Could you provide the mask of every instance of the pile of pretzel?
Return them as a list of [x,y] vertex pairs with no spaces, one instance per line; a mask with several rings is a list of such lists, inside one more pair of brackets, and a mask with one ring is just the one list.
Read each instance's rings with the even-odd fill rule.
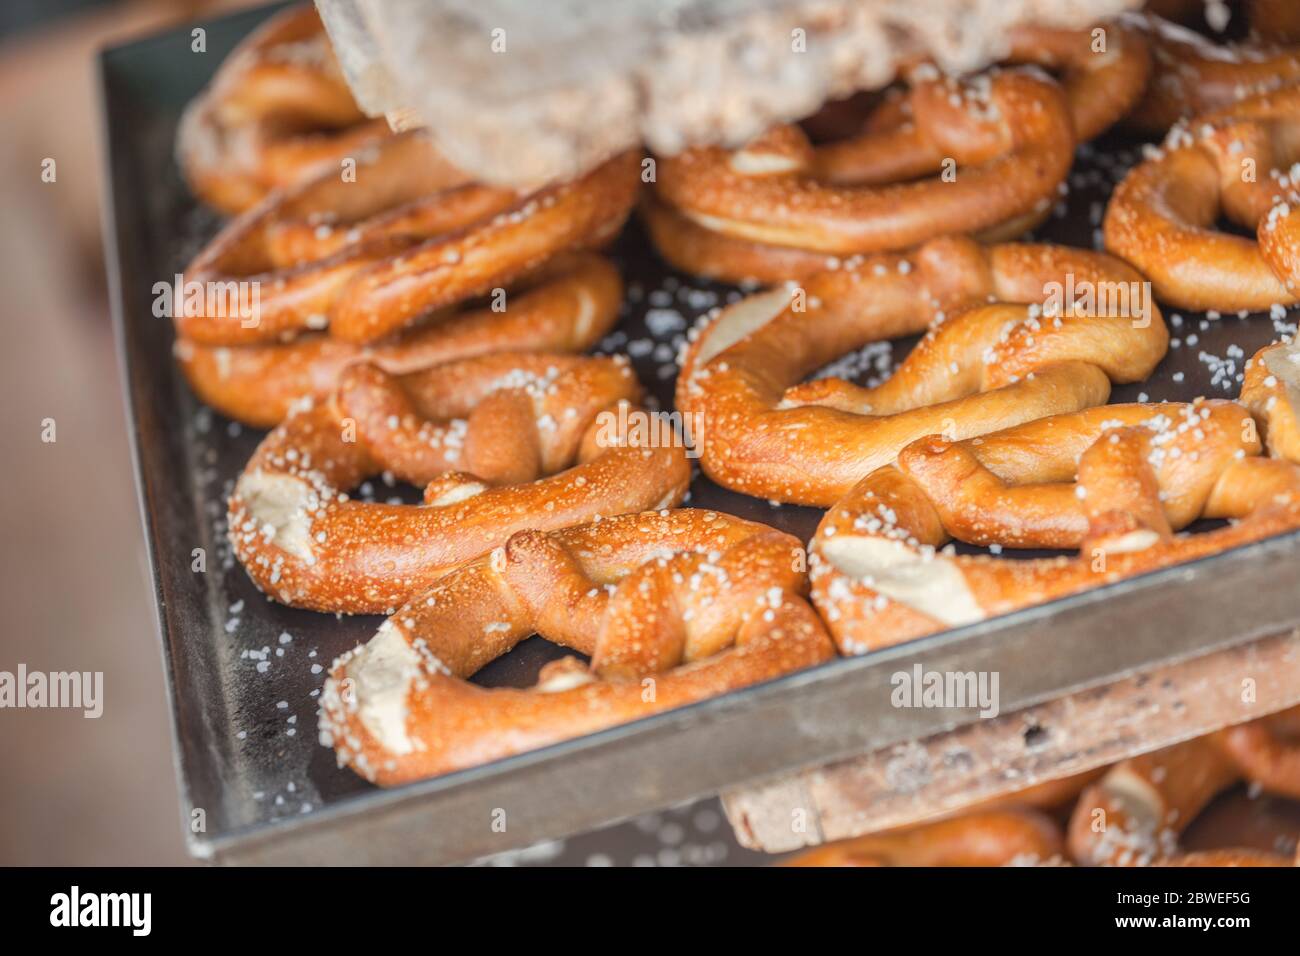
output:
[[[977,77],[949,79],[924,62],[865,111],[834,106],[815,124],[849,133],[816,146],[800,126],[779,127],[741,149],[697,148],[669,157],[616,156],[578,180],[522,191],[485,186],[445,162],[425,132],[392,133],[363,118],[347,93],[314,12],[286,12],[247,40],[185,115],[178,152],[195,192],[235,216],[185,270],[186,288],[256,287],[254,315],[214,307],[212,295],[175,312],[176,354],[197,395],[233,419],[271,429],[237,481],[229,505],[229,538],[254,583],[275,601],[324,612],[387,615],[372,641],[335,661],[321,698],[321,736],[343,763],[383,786],[465,768],[648,715],[847,654],[861,653],[1300,527],[1300,349],[1284,339],[1251,358],[1240,400],[1107,406],[1112,385],[1145,381],[1165,355],[1170,338],[1158,307],[1141,295],[1121,307],[1078,290],[1140,288],[1149,278],[1162,302],[1218,311],[1288,307],[1300,262],[1300,198],[1292,194],[1300,51],[1259,41],[1234,52],[1146,16],[1078,31],[1024,30],[1011,38],[1007,61]],[[761,498],[828,509],[811,543],[720,512],[680,509],[692,472],[683,446],[644,440],[642,390],[625,358],[584,355],[615,325],[623,293],[618,273],[600,254],[635,206],[661,255],[691,274],[770,286],[712,315],[692,333],[676,386],[676,409],[700,420],[700,468],[718,485]],[[1133,119],[1174,129],[1116,190],[1105,220],[1106,253],[1011,241],[1051,213],[1080,144]],[[582,654],[547,666],[532,689],[485,689],[468,678],[535,632]],[[921,341],[887,381],[871,387],[813,374],[847,351],[915,333]],[[351,494],[378,473],[424,488],[420,505],[378,504]],[[1001,548],[1079,549],[1079,556],[1012,561]],[[1220,213],[1257,231],[1257,241],[1212,231]],[[992,556],[956,556],[951,540],[991,547]],[[1201,518],[1229,520],[1212,533],[1178,534]],[[1258,177],[1235,176],[1246,158]]]
[[1293,709],[1089,772],[1045,783],[983,804],[952,817],[912,827],[831,843],[787,860],[787,866],[1033,866],[1054,865],[1115,866],[1223,866],[1276,867],[1300,865],[1300,847],[1293,856],[1246,846],[1187,851],[1180,846],[1180,837],[1218,796],[1246,782],[1253,792],[1300,800],[1300,708]]

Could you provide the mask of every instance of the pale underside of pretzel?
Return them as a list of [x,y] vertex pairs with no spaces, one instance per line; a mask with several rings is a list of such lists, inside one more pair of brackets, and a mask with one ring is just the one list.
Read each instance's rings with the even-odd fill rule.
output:
[[1271,793],[1295,799],[1300,793],[1300,747],[1293,741],[1300,709],[1294,709],[1121,762],[1082,794],[1070,820],[1068,836],[1071,853],[1079,863],[1094,865],[1141,865],[1153,863],[1184,866],[1286,866],[1291,862],[1276,856],[1241,849],[1182,855],[1178,851],[1179,836],[1216,795],[1244,779]]
[[189,185],[205,202],[227,213],[239,213],[260,201],[271,189],[295,183],[327,164],[335,165],[389,132],[385,120],[368,120],[353,101],[314,6],[304,5],[279,13],[247,37],[223,63],[209,87],[184,111],[178,136],[177,155]]
[[1129,117],[1130,124],[1148,132],[1163,133],[1180,120],[1228,107],[1247,97],[1300,79],[1300,49],[1271,42],[1250,41],[1237,44],[1218,44],[1195,32],[1152,15],[1135,15],[1123,20],[1125,24],[1146,34],[1152,52],[1153,70],[1145,95]]
[[[1300,277],[1300,221],[1293,221],[1287,199],[1296,200],[1288,172],[1300,157],[1300,85],[1291,85],[1247,99],[1220,113],[1197,118],[1188,130],[1176,129],[1160,152],[1136,166],[1116,189],[1107,208],[1104,225],[1106,248],[1148,275],[1160,300],[1185,308],[1223,311],[1264,310],[1297,302],[1296,280]],[[1258,233],[1256,241],[1219,231],[1214,227],[1221,214]]]
[[437,311],[512,284],[560,253],[600,245],[616,233],[629,212],[637,190],[636,157],[631,153],[614,158],[579,180],[545,188],[529,195],[474,184],[442,163],[423,134],[408,133],[378,142],[359,158],[353,180],[328,170],[294,187],[276,193],[228,224],[185,270],[184,282],[204,287],[243,283],[258,291],[255,318],[208,306],[178,309],[175,320],[179,336],[202,345],[243,345],[286,341],[316,330],[349,343],[368,343],[396,334]]
[[[826,514],[812,543],[813,598],[843,653],[861,653],[1235,547],[1300,526],[1300,465],[1262,456],[1256,427],[1247,409],[1233,402],[1201,401],[1187,405],[1115,405],[1043,419],[958,443],[931,436],[905,448],[894,464],[872,472]],[[1080,548],[1080,556],[1026,560],[955,556],[939,550],[952,538],[970,543],[1021,548]],[[1229,526],[1201,534],[1173,534],[1199,518],[1231,519]]]
[[[1021,72],[1006,72],[956,85],[948,81],[919,82],[908,97],[914,125],[876,133],[891,143],[902,138],[922,144],[908,172],[919,175],[922,166],[935,177],[919,182],[890,182],[896,173],[887,158],[899,148],[880,148],[882,170],[874,182],[859,180],[838,186],[819,177],[817,154],[797,127],[778,127],[742,149],[699,148],[659,160],[656,197],[698,225],[728,237],[834,255],[846,255],[911,247],[937,235],[984,230],[1049,209],[1073,158],[1074,138],[1069,113],[1060,90],[1051,80]],[[955,162],[956,176],[949,181],[938,175],[946,158]]]
[[[905,445],[925,435],[943,433],[961,439],[1060,412],[1073,411],[1106,402],[1111,383],[1145,379],[1166,351],[1167,332],[1157,309],[1129,298],[1129,315],[1116,315],[1122,304],[1116,297],[1106,314],[1087,317],[1064,302],[1061,315],[1047,315],[1042,308],[1004,304],[973,307],[975,303],[1042,303],[1049,283],[1075,282],[1076,290],[1140,287],[1139,275],[1110,256],[1062,247],[1027,245],[982,246],[968,239],[946,238],[928,243],[912,256],[881,255],[811,277],[800,288],[778,287],[730,306],[701,330],[687,351],[677,389],[677,407],[702,419],[701,466],[713,480],[734,490],[764,498],[827,507],[839,499],[862,477],[892,460]],[[925,330],[934,327],[888,381],[874,388],[860,388],[836,377],[798,383],[833,359],[867,344]]]
[[[367,645],[336,660],[321,699],[322,741],[336,749],[340,762],[384,786],[479,764],[610,727],[816,664],[834,654],[825,630],[804,599],[799,540],[757,524],[715,512],[682,510],[626,515],[559,531],[517,533],[501,548],[448,574],[391,616]],[[532,689],[486,688],[468,683],[469,676],[534,632],[591,657],[590,668],[570,657],[547,666]]]
[[361,360],[397,375],[444,363],[496,352],[583,352],[595,345],[616,323],[623,287],[615,266],[594,253],[577,253],[556,258],[528,287],[510,291],[498,308],[493,304],[438,316],[435,321],[370,345],[360,345],[312,332],[286,343],[236,346],[200,345],[184,339],[177,341],[175,353],[192,388],[204,402],[227,416],[254,427],[273,428],[302,398],[324,398],[333,388],[344,368]]
[[[324,611],[360,613],[390,612],[454,566],[497,547],[518,530],[559,528],[604,516],[676,504],[684,494],[690,473],[682,447],[629,445],[620,422],[633,420],[618,409],[639,397],[640,389],[625,360],[525,353],[485,355],[395,377],[368,363],[349,366],[332,396],[296,411],[266,437],[238,480],[230,502],[229,533],[236,554],[258,587],[282,603]],[[426,489],[422,505],[384,504],[350,500],[346,492],[381,471]]]

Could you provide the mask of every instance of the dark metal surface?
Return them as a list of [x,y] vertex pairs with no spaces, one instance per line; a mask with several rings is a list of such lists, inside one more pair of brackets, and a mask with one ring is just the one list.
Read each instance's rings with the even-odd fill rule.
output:
[[[796,767],[812,765],[971,721],[974,713],[891,708],[889,677],[904,661],[942,670],[998,670],[1004,712],[1144,666],[1281,630],[1300,622],[1292,567],[1300,537],[1292,535],[864,657],[834,662],[778,681],[509,760],[385,792],[334,766],[333,753],[316,742],[316,697],[332,657],[373,634],[378,618],[344,619],[281,607],[262,598],[230,556],[222,525],[228,488],[261,437],[199,406],[171,360],[171,323],[152,315],[152,285],[170,279],[219,224],[187,194],[171,155],[180,108],[198,91],[234,43],[268,12],[262,9],[207,24],[207,52],[193,53],[188,28],[104,52],[102,59],[110,215],[106,226],[115,313],[132,416],[138,475],[172,702],[183,805],[203,811],[201,831],[185,820],[195,855],[250,862],[438,862],[463,860],[577,831]],[[740,293],[667,270],[632,226],[613,251],[629,283],[625,315],[605,349],[630,352],[643,381],[669,405],[677,342],[698,315]],[[1237,395],[1235,375],[1214,379],[1231,346],[1241,347],[1235,366],[1277,334],[1268,316],[1208,322],[1199,315],[1172,321],[1178,343],[1150,382],[1115,390],[1116,401]],[[1108,187],[1131,157],[1130,143],[1083,151],[1070,194],[1039,237],[1090,246]],[[807,539],[820,513],[737,496],[697,478],[690,502],[768,522]],[[557,650],[535,638],[476,678],[487,684],[525,684]],[[192,571],[196,548],[206,555],[206,572]],[[407,493],[377,483],[377,497]],[[907,355],[908,341],[894,344],[894,359]]]

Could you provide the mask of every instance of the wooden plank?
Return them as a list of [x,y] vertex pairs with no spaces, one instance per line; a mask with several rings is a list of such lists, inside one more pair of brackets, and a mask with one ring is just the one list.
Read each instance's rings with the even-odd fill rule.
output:
[[1076,693],[1022,711],[986,719],[946,732],[724,793],[722,801],[742,846],[778,853],[901,826],[952,813],[970,805],[1156,749],[1300,703],[1300,629],[1187,660]]

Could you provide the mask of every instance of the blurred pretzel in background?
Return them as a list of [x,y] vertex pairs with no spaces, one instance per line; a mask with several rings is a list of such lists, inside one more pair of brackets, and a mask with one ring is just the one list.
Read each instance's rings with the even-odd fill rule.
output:
[[271,189],[298,182],[323,165],[336,164],[377,138],[390,135],[385,119],[369,119],[359,110],[344,79],[315,7],[309,4],[291,7],[272,17],[246,37],[223,62],[206,91],[190,103],[182,117],[178,133],[177,156],[190,188],[206,203],[228,214],[238,213],[259,202]]
[[[938,821],[835,842],[802,853],[784,862],[789,866],[943,866],[1090,865],[1210,867],[1290,867],[1298,862],[1283,854],[1246,847],[1227,847],[1183,853],[1177,839],[1219,793],[1244,780],[1268,792],[1294,798],[1300,790],[1300,751],[1295,742],[1300,726],[1300,707],[1115,764],[1104,771],[1092,771],[1018,792]],[[1058,822],[1067,808],[1070,812],[1064,829]]]

